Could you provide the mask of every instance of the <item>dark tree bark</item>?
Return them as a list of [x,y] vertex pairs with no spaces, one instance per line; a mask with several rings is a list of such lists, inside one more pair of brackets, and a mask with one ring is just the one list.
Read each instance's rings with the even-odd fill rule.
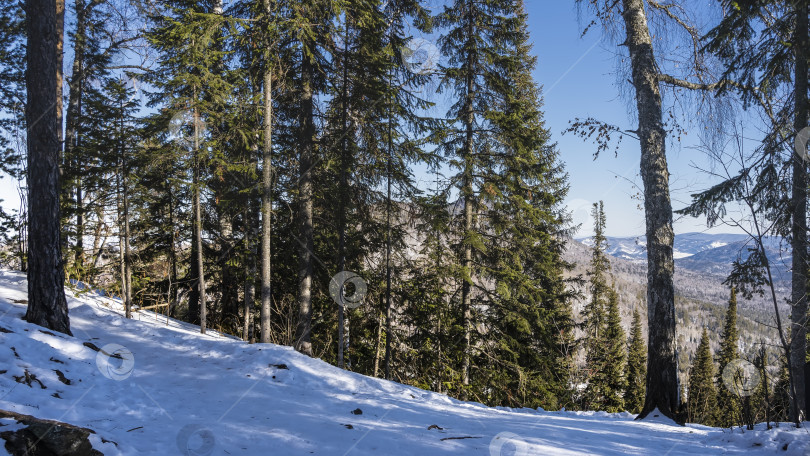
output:
[[[807,260],[807,163],[803,157],[794,154],[793,159],[792,192],[791,196],[792,208],[792,255],[791,324],[790,356],[792,388],[796,397],[792,402],[791,419],[799,423],[801,417],[806,420],[807,411],[804,368],[807,350],[806,343],[808,305],[807,292],[808,267]],[[795,98],[795,111],[794,126],[797,134],[808,125],[808,45],[808,2],[796,2],[796,12],[797,18],[794,50],[796,59],[794,88]]]
[[28,240],[29,244],[28,279],[28,306],[25,319],[29,322],[71,335],[66,299],[64,292],[64,272],[61,253],[59,189],[59,158],[61,127],[57,111],[59,74],[58,66],[61,37],[58,32],[57,0],[26,0],[27,61],[26,82],[27,89],[26,122],[28,127],[27,136],[27,183],[29,192],[28,203]]
[[644,187],[646,230],[648,256],[647,299],[649,328],[647,377],[645,403],[637,419],[643,419],[655,409],[675,420],[680,401],[678,385],[675,337],[674,276],[673,245],[674,237],[665,145],[666,133],[664,129],[658,67],[655,58],[643,0],[623,0],[623,16],[626,34],[625,45],[629,47],[632,75],[638,114],[638,132],[641,148],[641,174]]
[[[299,213],[299,290],[298,294],[299,314],[295,339],[295,349],[300,352],[312,356],[311,331],[312,307],[312,297],[314,234],[312,169],[314,161],[315,135],[313,91],[313,85],[315,74],[315,68],[312,61],[313,57],[302,51],[300,106],[299,110],[300,122],[300,140],[298,197]],[[303,48],[312,50],[315,45],[310,38]]]
[[[273,115],[272,99],[273,81],[272,66],[269,58],[266,59],[263,80],[263,95],[264,107],[263,124],[264,132],[262,152],[262,203],[261,268],[262,272],[261,283],[261,328],[260,343],[270,343],[271,306],[272,302],[272,201],[273,179],[272,151]],[[272,13],[270,0],[264,0],[264,6],[268,21],[272,19]]]

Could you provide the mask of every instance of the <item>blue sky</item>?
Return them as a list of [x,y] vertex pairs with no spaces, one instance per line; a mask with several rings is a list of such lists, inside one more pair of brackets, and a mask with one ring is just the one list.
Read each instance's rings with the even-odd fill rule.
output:
[[[614,41],[602,40],[598,27],[593,29],[583,38],[574,0],[526,0],[531,36],[534,43],[533,51],[538,58],[535,80],[544,87],[546,123],[558,145],[569,176],[570,188],[567,202],[576,222],[583,224],[579,236],[590,235],[592,222],[589,215],[592,203],[603,200],[607,214],[607,234],[614,236],[632,236],[644,233],[643,201],[639,198],[642,183],[638,175],[640,153],[637,141],[626,138],[616,156],[610,150],[594,160],[595,145],[570,134],[562,135],[572,119],[592,117],[630,129],[634,128],[625,100],[620,97],[615,75]],[[706,176],[694,168],[695,164],[703,168],[709,167],[709,160],[701,153],[671,142],[668,146],[668,157],[671,180],[673,207],[677,209],[687,205],[689,194],[707,187],[710,183]],[[0,197],[8,210],[19,206],[15,181],[6,177],[0,180]],[[703,219],[676,219],[675,233],[707,230]],[[711,232],[729,232],[729,227],[719,227]],[[443,0],[426,0],[429,7]]]
[[[587,235],[591,232],[590,207],[593,202],[604,200],[607,218],[607,234],[614,236],[630,236],[644,233],[643,201],[636,196],[642,187],[639,172],[640,151],[637,141],[627,138],[623,141],[617,157],[609,150],[593,161],[594,145],[570,134],[562,135],[572,119],[592,117],[630,129],[635,128],[615,81],[615,59],[611,49],[617,45],[606,38],[603,42],[599,28],[593,29],[583,38],[574,1],[527,0],[526,5],[529,16],[530,30],[538,60],[535,78],[544,88],[546,123],[559,147],[570,177],[569,207],[576,221],[584,223],[579,235]],[[669,143],[667,149],[673,205],[675,209],[683,208],[689,200],[689,195],[710,185],[711,181],[692,166],[709,167],[709,161],[704,154],[679,145]],[[676,220],[675,233],[707,230],[703,219],[686,218]],[[728,232],[731,228],[721,227],[709,232]],[[583,18],[582,22],[587,23],[590,18]]]

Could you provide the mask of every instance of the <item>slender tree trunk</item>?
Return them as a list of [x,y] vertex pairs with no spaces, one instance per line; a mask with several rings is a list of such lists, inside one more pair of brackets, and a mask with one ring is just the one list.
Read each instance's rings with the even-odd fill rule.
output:
[[61,126],[57,112],[59,75],[57,52],[61,50],[57,14],[57,2],[52,0],[26,0],[27,64],[26,78],[27,96],[26,112],[27,138],[28,232],[28,306],[25,318],[28,322],[71,335],[66,299],[64,292],[64,273],[61,254],[59,188],[59,158]]
[[253,205],[248,202],[248,208],[245,217],[245,238],[247,257],[245,267],[245,273],[246,277],[244,295],[244,311],[243,340],[248,341],[251,321],[252,311],[255,300],[256,261],[255,242],[252,235],[254,230]]
[[201,195],[201,178],[200,180],[201,166],[200,164],[201,158],[200,146],[199,115],[197,108],[193,108],[194,133],[193,170],[193,203],[194,231],[193,235],[196,248],[197,286],[199,297],[200,332],[205,334],[207,323],[207,316],[206,293],[204,269],[204,262],[202,236]]
[[[301,129],[299,143],[300,143],[298,196],[299,210],[299,290],[298,294],[299,316],[296,329],[295,344],[296,350],[312,357],[311,330],[312,308],[312,295],[314,235],[312,167],[314,163],[315,133],[313,91],[313,82],[315,74],[315,69],[311,57],[302,50],[300,110],[299,114]],[[308,37],[303,49],[313,49],[315,45]]]
[[[790,358],[792,387],[795,398],[791,405],[791,420],[798,423],[806,418],[807,414],[804,367],[806,362],[807,350],[806,342],[808,309],[807,290],[808,271],[807,256],[808,243],[807,238],[807,163],[802,156],[793,155],[792,193],[791,197],[792,207],[792,291]],[[795,98],[795,112],[794,126],[797,133],[808,126],[808,48],[808,2],[795,2],[797,18],[794,50],[796,60],[794,88]]]
[[[132,305],[133,301],[132,284],[132,264],[130,244],[129,202],[129,196],[128,187],[129,183],[128,176],[128,165],[126,157],[122,155],[122,198],[123,220],[122,226],[123,230],[123,257],[124,273],[122,280],[124,287],[126,307],[126,318],[131,318]],[[122,154],[125,153],[122,148]]]
[[[391,289],[392,281],[392,268],[391,264],[392,242],[392,220],[391,216],[392,196],[392,171],[393,145],[393,96],[389,95],[387,135],[386,182],[386,293],[386,336],[385,359],[385,377],[388,381],[392,379],[392,369],[393,315]],[[389,85],[393,85],[393,63],[392,68],[389,72]],[[393,38],[391,35],[388,40],[393,43]]]
[[[170,234],[170,242],[169,255],[171,272],[170,270],[170,284],[168,292],[169,305],[167,312],[168,317],[172,315],[172,310],[176,307],[179,289],[178,278],[178,261],[176,249],[177,239],[175,226],[174,209],[174,200],[171,186],[168,187],[169,197],[169,215],[168,215],[171,233]],[[172,283],[174,286],[174,291],[172,291]]]
[[[473,170],[474,126],[475,118],[473,102],[474,92],[474,59],[470,55],[468,64],[466,82],[466,97],[464,109],[464,126],[466,135],[463,152],[464,168],[462,178],[462,193],[464,208],[463,258],[462,299],[462,323],[464,334],[464,348],[462,358],[462,385],[465,387],[461,396],[463,400],[467,400],[470,381],[471,355],[471,313],[472,251],[471,237],[473,228],[473,214],[474,208],[472,174]],[[474,32],[472,17],[472,11],[468,11],[469,16],[467,20],[468,36],[472,37]]]
[[64,29],[65,7],[65,0],[55,0],[56,6],[57,43],[56,82],[56,94],[57,94],[55,107],[56,107],[58,127],[58,137],[61,152],[63,144],[63,132],[62,128],[63,114],[63,80],[64,76],[63,72],[64,50]]
[[437,321],[436,347],[437,365],[436,369],[437,389],[438,394],[443,392],[443,372],[442,349],[441,339],[442,333],[442,320],[443,316],[440,307],[439,309]]
[[373,377],[378,377],[379,373],[379,368],[380,360],[382,349],[382,336],[383,320],[383,316],[384,315],[380,314],[378,320],[376,339],[374,358]]
[[85,229],[82,180],[82,173],[83,159],[75,152],[81,143],[80,132],[81,118],[85,79],[85,53],[87,42],[87,17],[95,3],[86,6],[83,0],[75,0],[76,20],[73,51],[74,55],[71,73],[68,84],[68,105],[65,122],[65,161],[74,167],[73,177],[75,181],[76,229],[76,246],[74,259],[77,271],[82,272],[84,268],[85,258],[83,239]]
[[119,197],[119,243],[121,267],[122,298],[124,301],[126,318],[131,318],[132,300],[131,277],[131,263],[128,201],[128,163],[124,141],[124,122],[123,115],[124,109],[123,104],[118,107],[121,111],[121,116],[118,120],[118,127],[119,179],[120,186]]
[[648,360],[645,403],[637,419],[642,419],[656,409],[669,418],[675,419],[680,403],[675,339],[674,278],[672,211],[668,183],[669,174],[667,166],[659,76],[646,16],[643,0],[623,0],[623,16],[632,69],[632,81],[635,91],[639,125],[638,130],[641,148],[641,174],[644,187],[646,230],[648,257],[647,298],[649,327]]
[[[348,186],[348,142],[349,128],[347,119],[348,115],[348,45],[350,24],[348,10],[345,14],[344,47],[342,51],[343,68],[342,81],[342,106],[341,110],[342,120],[342,146],[340,160],[339,183],[338,195],[339,202],[337,210],[338,236],[338,271],[343,272],[346,267],[346,255],[345,251],[346,237],[346,201],[349,197]],[[345,326],[346,313],[343,305],[338,305],[338,367],[344,368]]]
[[[272,75],[273,68],[268,57],[263,77],[264,95],[264,107],[263,124],[264,128],[262,166],[262,233],[261,256],[262,268],[261,291],[261,330],[260,343],[270,343],[270,332],[272,301],[272,204],[273,178],[272,151],[273,116],[272,97],[273,84]],[[265,11],[267,16],[266,20],[270,22],[272,15],[272,9],[270,0],[264,0]]]
[[123,185],[122,180],[119,176],[119,189],[117,197],[118,221],[118,233],[119,253],[118,257],[119,267],[119,271],[121,278],[121,299],[124,306],[126,318],[131,318],[130,304],[127,300],[126,285],[126,266],[124,240],[124,230],[122,225],[123,217],[123,202],[122,189]]

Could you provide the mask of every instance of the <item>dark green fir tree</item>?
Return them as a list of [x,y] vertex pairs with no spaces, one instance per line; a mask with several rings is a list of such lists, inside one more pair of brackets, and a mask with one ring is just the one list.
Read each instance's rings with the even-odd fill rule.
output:
[[614,285],[610,290],[608,303],[604,342],[604,359],[601,373],[605,385],[604,390],[603,409],[611,413],[625,411],[625,403],[624,398],[627,385],[625,374],[625,367],[628,355],[625,340],[626,335],[621,325],[621,318],[619,308],[619,299]]
[[741,410],[740,397],[725,386],[722,379],[723,371],[729,363],[738,358],[738,335],[736,322],[737,318],[737,306],[736,289],[732,286],[722,334],[720,340],[720,349],[718,357],[718,369],[716,381],[718,389],[716,424],[723,427],[730,427],[739,423]]
[[710,347],[710,343],[707,331],[704,327],[698,349],[689,372],[688,389],[688,422],[713,425],[717,403],[717,394],[714,382],[715,370]]
[[583,405],[585,409],[594,410],[602,410],[605,406],[609,379],[605,374],[608,347],[606,335],[607,317],[606,313],[612,291],[607,282],[610,271],[610,262],[606,253],[608,245],[604,233],[606,222],[603,202],[594,203],[592,210],[592,215],[594,222],[594,230],[592,254],[588,276],[588,286],[590,297],[583,310],[583,346],[585,353],[585,360],[587,385],[584,392]]
[[[533,58],[523,3],[510,0],[457,0],[448,2],[436,23],[445,30],[438,43],[446,57],[440,89],[452,98],[446,127],[436,135],[440,149],[450,160],[455,175],[451,178],[460,198],[454,211],[451,238],[457,282],[462,334],[460,348],[462,397],[472,396],[493,404],[556,408],[564,404],[568,383],[571,321],[570,300],[561,275],[567,267],[563,259],[565,216],[560,205],[567,191],[566,176],[558,160],[557,151],[543,122],[541,90],[531,76],[537,61]],[[486,335],[478,329],[488,327]]]
[[638,310],[634,310],[630,338],[628,342],[629,347],[626,374],[626,378],[627,386],[624,398],[625,402],[625,408],[632,413],[639,413],[643,405],[645,389],[646,369],[646,347],[642,333],[641,319]]

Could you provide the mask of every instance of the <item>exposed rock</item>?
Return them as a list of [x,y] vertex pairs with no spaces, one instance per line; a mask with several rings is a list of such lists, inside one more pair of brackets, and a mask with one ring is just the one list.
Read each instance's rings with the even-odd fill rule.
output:
[[10,418],[27,427],[14,431],[0,432],[0,439],[5,440],[5,449],[13,456],[104,456],[101,452],[94,450],[88,438],[94,431],[66,423],[50,420],[45,420],[0,409],[0,418]]

